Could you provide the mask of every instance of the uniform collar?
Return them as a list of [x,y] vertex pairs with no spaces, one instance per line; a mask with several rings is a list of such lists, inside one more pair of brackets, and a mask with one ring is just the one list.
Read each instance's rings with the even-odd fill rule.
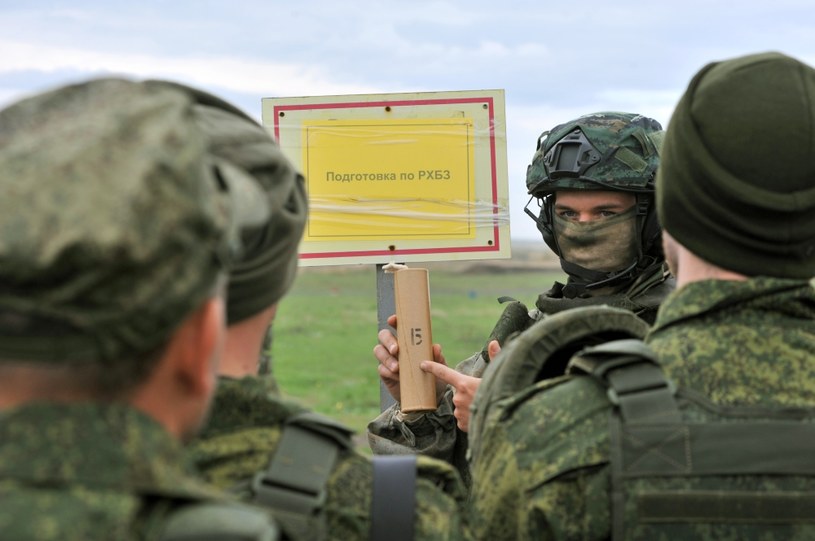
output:
[[671,293],[661,305],[654,326],[648,335],[653,335],[684,320],[697,317],[703,314],[714,314],[722,312],[734,306],[764,308],[794,317],[815,318],[815,288],[806,280],[765,277],[756,277],[744,281],[722,280],[703,280],[689,283]]

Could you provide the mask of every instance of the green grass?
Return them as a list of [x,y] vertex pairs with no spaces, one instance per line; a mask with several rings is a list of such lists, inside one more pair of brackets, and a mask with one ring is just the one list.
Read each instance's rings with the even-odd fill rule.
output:
[[[272,350],[272,367],[283,394],[343,422],[362,434],[367,423],[380,412],[379,380],[372,351],[376,344],[377,324],[376,278],[375,269],[372,265],[332,273],[322,269],[302,269],[292,291],[281,302],[274,326]],[[434,341],[441,344],[448,364],[453,365],[481,348],[503,309],[496,299],[506,294],[532,306],[539,293],[547,289],[562,274],[548,271],[466,274],[443,270],[430,270],[432,332]]]

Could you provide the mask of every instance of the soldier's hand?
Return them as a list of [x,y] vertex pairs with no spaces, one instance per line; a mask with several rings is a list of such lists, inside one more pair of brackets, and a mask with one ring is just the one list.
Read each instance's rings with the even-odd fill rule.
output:
[[[398,344],[394,335],[387,328],[378,332],[379,343],[375,346],[373,351],[375,358],[379,361],[378,370],[379,376],[395,401],[400,402],[399,370],[398,357]],[[446,367],[446,363],[439,344],[433,344],[433,362]],[[438,404],[446,389],[446,382],[437,379],[436,386],[436,399]],[[393,315],[387,319],[388,324],[395,329],[397,325],[397,317]]]
[[481,381],[480,378],[465,375],[442,364],[423,361],[421,365],[422,370],[431,373],[436,376],[437,381],[442,381],[450,385],[454,388],[453,402],[454,408],[454,415],[457,421],[458,428],[464,432],[468,431],[470,412],[470,406],[474,396]]
[[487,348],[490,362],[494,360],[501,351],[501,346],[497,340],[493,340],[489,342],[489,343]]
[[[379,361],[378,369],[379,377],[389,392],[396,402],[400,402],[399,372],[398,357],[398,344],[396,338],[389,329],[384,329],[379,331],[378,336],[379,343],[374,347],[373,351],[375,358]],[[390,326],[396,329],[396,315],[391,315],[387,321]]]

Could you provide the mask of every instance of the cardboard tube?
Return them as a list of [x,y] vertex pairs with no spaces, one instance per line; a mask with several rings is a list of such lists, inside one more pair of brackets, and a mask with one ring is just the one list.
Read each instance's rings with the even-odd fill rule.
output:
[[405,268],[394,272],[394,287],[397,322],[398,359],[399,364],[401,403],[401,412],[435,410],[437,406],[435,389],[436,383],[434,376],[421,370],[420,363],[424,360],[433,361],[429,284],[427,269],[415,268]]

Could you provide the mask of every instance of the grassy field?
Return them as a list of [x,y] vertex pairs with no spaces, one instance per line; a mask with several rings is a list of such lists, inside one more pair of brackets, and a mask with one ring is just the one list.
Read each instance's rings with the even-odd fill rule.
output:
[[[284,394],[338,420],[363,433],[367,422],[379,413],[379,382],[372,350],[376,343],[377,325],[376,282],[375,267],[338,267],[336,273],[323,269],[302,269],[293,289],[281,303],[275,323],[272,350],[273,370]],[[496,298],[508,294],[532,307],[538,294],[562,276],[558,271],[514,270],[510,272],[463,272],[459,269],[435,269],[429,265],[430,275],[432,331],[434,342],[441,343],[448,364],[455,364],[481,348],[502,310]]]

